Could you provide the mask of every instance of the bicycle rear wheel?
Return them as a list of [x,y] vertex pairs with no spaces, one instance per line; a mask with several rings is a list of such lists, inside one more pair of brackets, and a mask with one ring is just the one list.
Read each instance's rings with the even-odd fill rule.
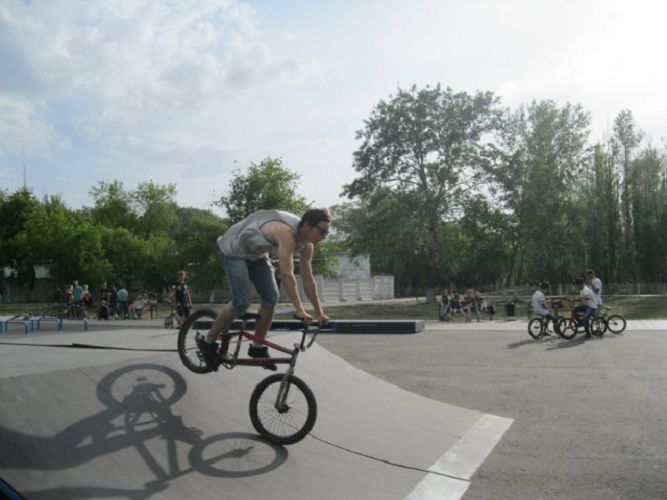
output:
[[615,314],[609,316],[606,321],[607,326],[608,330],[615,334],[618,334],[624,331],[626,327],[626,319],[619,315]]
[[[249,407],[251,421],[253,426],[262,437],[268,441],[280,445],[293,444],[303,439],[313,428],[317,414],[317,406],[315,398],[312,392],[305,382],[293,375],[288,376],[284,389],[282,385],[284,374],[274,374],[262,380],[255,388],[251,396]],[[282,390],[286,391],[284,406],[280,407],[278,403]]]
[[542,334],[543,330],[543,326],[541,318],[534,318],[529,321],[528,327],[528,332],[530,336],[534,339],[539,339]]
[[177,345],[179,356],[183,364],[192,371],[198,373],[207,373],[212,370],[208,367],[202,354],[199,350],[197,343],[197,337],[206,335],[217,315],[216,312],[210,309],[203,309],[195,312],[187,319],[179,331]]

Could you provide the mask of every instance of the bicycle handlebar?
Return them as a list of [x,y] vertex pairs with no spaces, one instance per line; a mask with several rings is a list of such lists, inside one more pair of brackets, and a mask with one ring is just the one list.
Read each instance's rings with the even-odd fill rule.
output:
[[[301,342],[299,348],[302,352],[310,348],[314,342],[323,325],[320,325],[319,321],[314,321],[309,324],[305,324],[303,321],[304,318],[299,317],[295,315],[295,318],[301,321],[303,328],[303,333]],[[312,336],[310,340],[307,345],[305,343],[308,333],[312,333]]]

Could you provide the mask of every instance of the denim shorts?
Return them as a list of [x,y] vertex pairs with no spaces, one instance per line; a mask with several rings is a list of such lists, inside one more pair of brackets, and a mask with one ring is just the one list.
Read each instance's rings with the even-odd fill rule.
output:
[[275,269],[268,258],[264,258],[253,261],[241,258],[229,257],[221,253],[220,258],[223,268],[228,278],[231,291],[231,299],[229,306],[232,312],[238,315],[244,314],[252,302],[253,288],[259,293],[261,305],[272,307],[278,303],[279,293],[275,275]]

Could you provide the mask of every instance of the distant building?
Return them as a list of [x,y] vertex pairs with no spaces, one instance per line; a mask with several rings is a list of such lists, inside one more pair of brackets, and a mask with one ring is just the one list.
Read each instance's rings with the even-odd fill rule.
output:
[[337,263],[334,266],[335,273],[338,278],[352,279],[358,278],[363,279],[367,279],[371,277],[371,272],[370,257],[367,255],[361,255],[353,257],[346,254],[336,254]]

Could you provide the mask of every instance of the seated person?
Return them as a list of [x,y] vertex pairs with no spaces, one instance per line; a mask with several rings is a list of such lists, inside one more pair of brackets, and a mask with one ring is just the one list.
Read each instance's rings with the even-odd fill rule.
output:
[[473,310],[475,306],[473,294],[471,289],[467,290],[467,291],[460,304],[462,310],[466,317],[465,322],[471,322],[472,314]]
[[150,301],[147,295],[144,294],[131,303],[129,307],[130,314],[132,319],[142,319],[142,314],[150,308]]
[[452,317],[453,317],[455,313],[461,313],[461,299],[460,294],[456,293],[454,296],[451,300],[450,306],[451,304]]
[[100,302],[98,310],[98,319],[101,320],[109,320],[109,309],[106,300],[100,300]]
[[453,313],[452,314],[451,302],[451,298],[449,294],[448,289],[444,289],[441,295],[441,298],[439,306],[439,321],[448,321]]
[[531,299],[531,307],[535,314],[544,318],[548,325],[548,320],[551,320],[554,326],[554,330],[558,332],[558,318],[551,314],[551,309],[550,311],[551,303],[547,297],[550,287],[549,282],[543,281],[538,284],[539,288],[534,293]]

